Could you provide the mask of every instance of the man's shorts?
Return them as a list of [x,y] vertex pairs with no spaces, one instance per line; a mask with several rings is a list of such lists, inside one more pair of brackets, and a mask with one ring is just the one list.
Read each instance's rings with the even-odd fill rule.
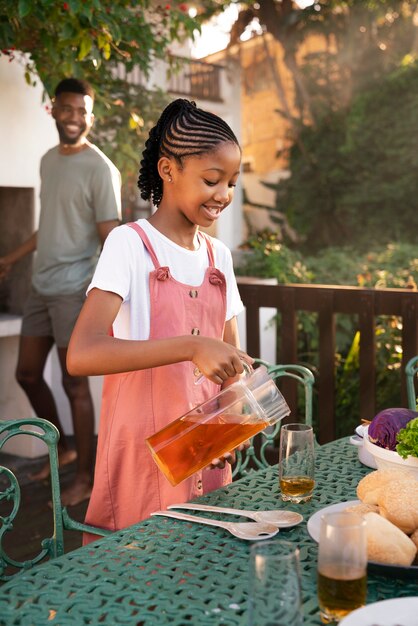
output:
[[83,291],[73,294],[46,296],[40,294],[32,288],[24,309],[21,333],[22,336],[38,337],[53,337],[58,348],[64,348],[68,347],[71,334],[85,299],[85,288]]

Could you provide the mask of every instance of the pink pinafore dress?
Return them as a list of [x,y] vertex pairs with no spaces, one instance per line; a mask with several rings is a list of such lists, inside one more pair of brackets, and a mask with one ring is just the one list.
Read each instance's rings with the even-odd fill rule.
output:
[[[206,379],[202,385],[195,385],[195,365],[190,361],[143,370],[105,376],[103,390],[97,453],[93,490],[86,516],[86,523],[102,528],[117,530],[138,522],[150,516],[153,511],[164,509],[170,504],[185,502],[231,482],[231,469],[229,465],[223,469],[203,469],[173,488],[157,467],[146,444],[145,439],[219,391],[219,387]],[[155,268],[149,275],[150,307],[150,340],[192,334],[223,339],[226,311],[226,288],[225,277],[214,265],[214,253],[211,241],[205,234],[199,233],[200,244],[207,247],[209,264],[201,286],[191,286],[176,281],[171,275],[168,267],[161,267],[147,235],[137,224],[131,223],[131,227],[137,232],[150,256]],[[93,535],[85,535],[84,544],[98,538]]]

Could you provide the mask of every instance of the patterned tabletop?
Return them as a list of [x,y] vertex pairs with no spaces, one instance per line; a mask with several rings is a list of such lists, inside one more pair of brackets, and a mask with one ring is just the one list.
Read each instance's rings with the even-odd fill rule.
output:
[[[141,523],[20,574],[0,588],[0,626],[64,626],[69,625],[118,626],[248,626],[247,617],[248,567],[250,543],[235,538],[223,529],[160,517],[153,517]],[[304,514],[304,522],[298,527],[280,531],[278,538],[285,538],[300,546],[305,626],[320,625],[316,593],[316,573],[317,545],[308,535],[306,522],[314,512],[332,503],[355,499],[355,488],[360,478],[370,470],[359,463],[356,448],[349,443],[347,438],[318,447],[316,477],[317,484],[312,502],[285,507]],[[246,509],[268,509],[285,508],[279,497],[277,467],[273,466],[254,473],[200,499],[204,503]],[[418,595],[418,580],[400,579],[371,572],[368,578],[368,603],[389,598]]]

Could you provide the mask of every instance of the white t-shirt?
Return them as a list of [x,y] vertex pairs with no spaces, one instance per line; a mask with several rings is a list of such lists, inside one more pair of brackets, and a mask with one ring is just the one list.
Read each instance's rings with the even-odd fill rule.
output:
[[[106,240],[88,291],[95,287],[105,291],[110,291],[120,295],[123,301],[113,325],[113,333],[115,337],[126,339],[145,340],[149,338],[150,323],[149,275],[154,269],[154,265],[137,232],[125,224],[112,230]],[[141,219],[136,222],[146,233],[161,266],[168,266],[171,274],[177,281],[197,288],[202,284],[205,272],[209,264],[206,242],[202,241],[198,250],[190,251],[176,244],[157,230],[146,219]],[[215,266],[226,276],[227,302],[226,321],[238,315],[244,308],[239,293],[233,269],[232,255],[229,249],[219,240],[212,238],[215,256]]]

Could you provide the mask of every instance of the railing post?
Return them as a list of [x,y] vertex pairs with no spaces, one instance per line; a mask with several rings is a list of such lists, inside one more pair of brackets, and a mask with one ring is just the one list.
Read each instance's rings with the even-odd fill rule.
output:
[[[295,290],[290,287],[283,287],[279,296],[279,308],[281,312],[280,345],[280,350],[277,361],[278,364],[297,364],[297,319],[295,307]],[[294,421],[297,419],[298,389],[297,381],[289,377],[284,377],[281,383],[281,390],[291,410],[291,417],[286,421]]]
[[402,360],[401,383],[401,398],[402,406],[407,407],[408,405],[405,368],[410,359],[418,354],[418,313],[417,298],[411,294],[403,294],[402,301]]
[[319,296],[318,308],[319,312],[318,316],[319,334],[319,381],[318,385],[319,393],[319,443],[323,444],[336,439],[335,408],[335,318],[333,311],[333,294],[332,290],[324,290]]
[[257,298],[257,287],[250,287],[248,289],[248,294],[249,296],[245,303],[246,309],[246,329],[247,351],[253,358],[260,358],[260,333],[259,329],[260,323],[260,310]]
[[360,333],[360,351],[359,358],[360,380],[360,419],[372,420],[376,412],[376,375],[375,360],[376,346],[375,323],[375,298],[373,292],[367,291],[360,295],[359,329]]

